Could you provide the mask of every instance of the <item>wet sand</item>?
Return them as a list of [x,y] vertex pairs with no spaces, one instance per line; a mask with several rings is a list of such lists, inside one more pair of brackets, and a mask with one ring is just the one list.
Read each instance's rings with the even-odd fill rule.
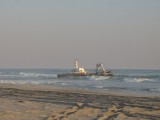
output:
[[160,120],[160,97],[145,97],[126,95],[117,95],[112,93],[108,94],[90,91],[80,90],[76,90],[64,88],[53,87],[24,85],[0,84],[0,120]]

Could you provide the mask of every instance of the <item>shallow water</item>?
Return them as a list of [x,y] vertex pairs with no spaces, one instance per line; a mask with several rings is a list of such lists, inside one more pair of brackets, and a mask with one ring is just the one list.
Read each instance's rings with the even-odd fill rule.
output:
[[[70,71],[71,70],[63,69],[0,69],[0,83],[22,84],[41,85],[45,85],[65,87],[77,89],[95,90],[97,91],[98,90],[104,92],[110,92],[108,91],[126,93],[147,95],[152,96],[160,96],[160,70],[113,70],[114,77],[102,77],[104,76],[97,77],[93,76],[87,77],[79,77],[57,78],[57,73],[62,73]],[[95,71],[91,69],[87,71]]]

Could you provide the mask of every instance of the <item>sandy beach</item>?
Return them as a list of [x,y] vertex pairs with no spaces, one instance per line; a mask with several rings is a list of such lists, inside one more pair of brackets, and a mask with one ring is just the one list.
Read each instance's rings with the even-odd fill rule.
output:
[[126,95],[117,95],[113,93],[107,94],[90,91],[80,90],[75,90],[63,88],[57,88],[45,86],[27,85],[0,84],[0,120],[160,120],[160,97],[145,97]]

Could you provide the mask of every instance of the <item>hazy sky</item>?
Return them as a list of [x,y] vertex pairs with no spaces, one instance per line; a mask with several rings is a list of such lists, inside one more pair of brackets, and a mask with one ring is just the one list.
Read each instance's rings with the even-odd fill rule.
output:
[[0,68],[72,68],[74,59],[78,58],[82,66],[89,68],[94,68],[96,63],[100,61],[108,68],[154,69],[160,69],[160,0],[0,0]]

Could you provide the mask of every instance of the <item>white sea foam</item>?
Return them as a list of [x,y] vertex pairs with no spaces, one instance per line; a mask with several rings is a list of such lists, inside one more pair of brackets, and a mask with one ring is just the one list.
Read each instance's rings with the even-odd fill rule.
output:
[[106,86],[102,86],[98,85],[95,87],[101,89],[105,87]]
[[150,91],[155,92],[160,92],[160,88],[154,88],[150,89]]
[[106,80],[110,78],[109,76],[92,76],[91,75],[90,80]]
[[46,78],[57,78],[57,75],[55,74],[46,74],[32,73],[26,73],[22,72],[18,74],[22,77],[31,77],[35,78],[39,77]]
[[28,82],[24,81],[14,80],[0,80],[0,83],[3,84],[26,84]]
[[148,81],[154,81],[152,79],[142,78],[124,78],[124,81],[127,82],[139,82],[137,83]]
[[37,85],[44,84],[51,84],[55,83],[52,81],[48,81],[44,80],[46,81],[40,80],[0,80],[0,83],[3,84],[22,84],[20,85],[27,84]]
[[1,74],[0,77],[16,77],[18,75],[6,74]]

